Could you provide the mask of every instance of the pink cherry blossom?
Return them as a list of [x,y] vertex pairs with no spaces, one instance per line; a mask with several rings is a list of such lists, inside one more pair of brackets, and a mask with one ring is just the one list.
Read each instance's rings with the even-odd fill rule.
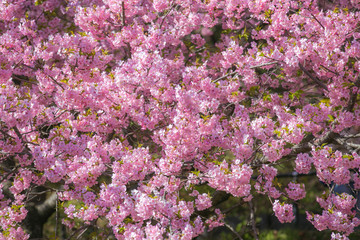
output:
[[[226,206],[236,201],[255,205],[252,216],[243,219],[256,219],[259,198],[272,203],[274,213],[281,223],[294,221],[292,203],[316,194],[317,199],[317,214],[310,213],[307,204],[298,204],[302,211],[307,211],[307,218],[319,231],[332,230],[332,239],[346,239],[360,223],[356,208],[359,188],[360,110],[358,98],[360,86],[360,32],[359,28],[360,2],[353,0],[330,1],[260,0],[249,1],[231,0],[77,0],[61,1],[57,0],[35,1],[13,0],[0,2],[0,217],[0,239],[20,239],[39,238],[34,229],[41,229],[53,212],[60,213],[66,232],[80,239],[84,229],[90,228],[101,238],[136,239],[192,239],[219,226],[229,227]],[[311,183],[327,192],[322,195],[310,188]],[[30,230],[24,222],[34,223],[38,226]],[[95,230],[100,223],[105,223],[102,229]],[[347,189],[346,193],[337,192],[339,188]],[[252,229],[255,239],[258,231]],[[38,214],[27,214],[31,210]]]
[[275,201],[273,204],[273,210],[276,216],[281,223],[290,222],[291,222],[294,220],[293,209],[292,205],[288,204],[281,203],[277,200],[275,200]]

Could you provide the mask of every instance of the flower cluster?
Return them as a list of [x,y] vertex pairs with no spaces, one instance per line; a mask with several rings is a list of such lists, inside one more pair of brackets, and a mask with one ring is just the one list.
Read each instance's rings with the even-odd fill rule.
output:
[[356,203],[356,199],[350,195],[343,193],[341,195],[337,195],[331,194],[328,196],[324,195],[320,198],[316,199],[323,209],[322,215],[318,214],[313,214],[307,213],[307,217],[309,221],[313,223],[316,228],[320,231],[328,229],[338,232],[347,236],[354,231],[354,228],[360,225],[360,220],[355,217],[356,213],[353,209]]
[[[277,176],[287,170],[301,174],[316,173],[316,177],[331,189],[332,184],[353,186],[356,191],[360,189],[360,158],[356,152],[359,148],[360,107],[358,99],[360,87],[360,32],[359,28],[360,8],[358,1],[274,0],[237,1],[233,0],[45,0],[29,1],[14,0],[0,2],[0,239],[20,239],[33,238],[33,232],[24,223],[28,209],[63,208],[66,218],[62,219],[69,231],[82,232],[77,222],[96,228],[96,222],[106,222],[105,233],[119,239],[191,239],[225,222],[224,209],[218,208],[217,194],[248,201],[266,196],[273,204],[273,209],[280,222],[291,222],[294,218],[291,204],[304,198],[308,189],[300,178],[283,186],[277,181]],[[307,215],[318,230],[330,229],[334,231],[333,239],[345,238],[360,223],[353,210],[355,200],[346,194],[317,200],[324,210],[322,215]],[[45,205],[32,199],[39,195],[47,201]],[[39,224],[47,219],[32,222]]]
[[292,222],[294,219],[295,218],[293,214],[293,208],[291,204],[287,204],[281,203],[277,200],[275,200],[275,202],[273,204],[273,210],[276,216],[281,223]]

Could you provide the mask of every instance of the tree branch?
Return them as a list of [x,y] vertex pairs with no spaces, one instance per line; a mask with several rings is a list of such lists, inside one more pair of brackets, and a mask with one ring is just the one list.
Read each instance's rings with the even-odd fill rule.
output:
[[274,62],[270,62],[257,65],[249,67],[251,68],[249,69],[252,69],[265,66],[272,65],[278,63],[278,61],[272,61]]
[[224,223],[225,228],[226,227],[237,236],[238,239],[242,240],[243,239],[238,232],[234,229],[232,229],[234,228],[225,222]]
[[319,80],[321,79],[317,79],[319,78],[313,76],[309,71],[305,69],[303,65],[299,62],[298,64],[301,70],[309,77],[318,85],[322,88],[326,90],[327,92],[328,90],[328,89],[326,85]]
[[239,73],[235,72],[230,72],[232,73],[229,73],[212,81],[213,82],[215,83],[230,76],[233,77],[237,75]]
[[123,0],[122,3],[122,23],[124,27],[125,25],[125,8],[124,1],[126,0]]
[[258,240],[259,240],[257,231],[256,227],[256,223],[255,212],[254,206],[251,200],[249,201],[250,213],[250,220],[252,224],[252,229],[254,233],[255,239]]
[[[358,94],[356,93],[351,92],[350,95],[350,100],[347,105],[346,110],[351,112],[354,108],[356,100]],[[360,73],[355,83],[355,85],[358,89],[360,87]],[[352,90],[351,88],[350,91]]]
[[52,215],[55,210],[57,199],[57,193],[53,193],[50,197],[45,200],[42,204],[38,205],[35,207],[38,212],[38,213],[41,217],[46,218],[46,219]]

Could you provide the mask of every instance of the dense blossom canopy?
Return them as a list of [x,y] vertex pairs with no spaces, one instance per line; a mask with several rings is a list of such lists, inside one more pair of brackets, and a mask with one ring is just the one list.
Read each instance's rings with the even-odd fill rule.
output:
[[360,1],[354,0],[142,0],[3,0],[0,4],[0,141],[1,159],[0,206],[0,239],[26,239],[30,236],[24,223],[34,195],[47,190],[47,202],[55,201],[57,209],[63,207],[66,217],[61,222],[71,229],[81,221],[87,227],[101,218],[117,239],[191,239],[210,229],[222,225],[225,215],[216,206],[216,193],[224,193],[251,203],[253,198],[266,197],[272,202],[275,214],[280,222],[290,222],[294,219],[292,203],[306,197],[306,185],[300,182],[289,182],[288,186],[280,186],[275,180],[280,166],[285,165],[304,175],[316,170],[316,177],[331,190],[319,194],[318,202],[323,210],[321,214],[307,213],[309,221],[319,230],[332,229],[334,239],[345,239],[360,223],[355,211],[356,201],[352,192],[336,194],[332,190],[334,185],[347,185],[355,192],[360,189],[358,131],[360,124],[359,90],[360,84]]

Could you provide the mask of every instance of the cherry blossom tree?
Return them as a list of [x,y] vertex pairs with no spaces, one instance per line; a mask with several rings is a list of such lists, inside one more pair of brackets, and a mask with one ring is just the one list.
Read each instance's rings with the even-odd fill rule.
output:
[[[251,207],[258,198],[265,198],[273,204],[274,213],[281,223],[293,221],[293,204],[306,197],[306,184],[289,180],[287,187],[277,184],[277,177],[283,166],[304,175],[312,171],[328,190],[317,195],[321,213],[307,212],[308,219],[319,231],[331,229],[333,239],[346,239],[360,223],[357,213],[357,192],[360,188],[360,140],[360,110],[359,103],[360,71],[360,2],[355,0],[127,0],[3,0],[0,4],[0,172],[0,239],[41,238],[43,225],[53,213],[64,212],[65,217],[56,219],[56,225],[64,225],[75,238],[88,229],[99,227],[99,221],[104,222],[102,239],[113,236],[117,239],[190,239],[225,223],[226,212],[217,206],[231,197]],[[336,194],[334,186],[346,186],[349,191]],[[253,238],[259,238],[253,217]]]

